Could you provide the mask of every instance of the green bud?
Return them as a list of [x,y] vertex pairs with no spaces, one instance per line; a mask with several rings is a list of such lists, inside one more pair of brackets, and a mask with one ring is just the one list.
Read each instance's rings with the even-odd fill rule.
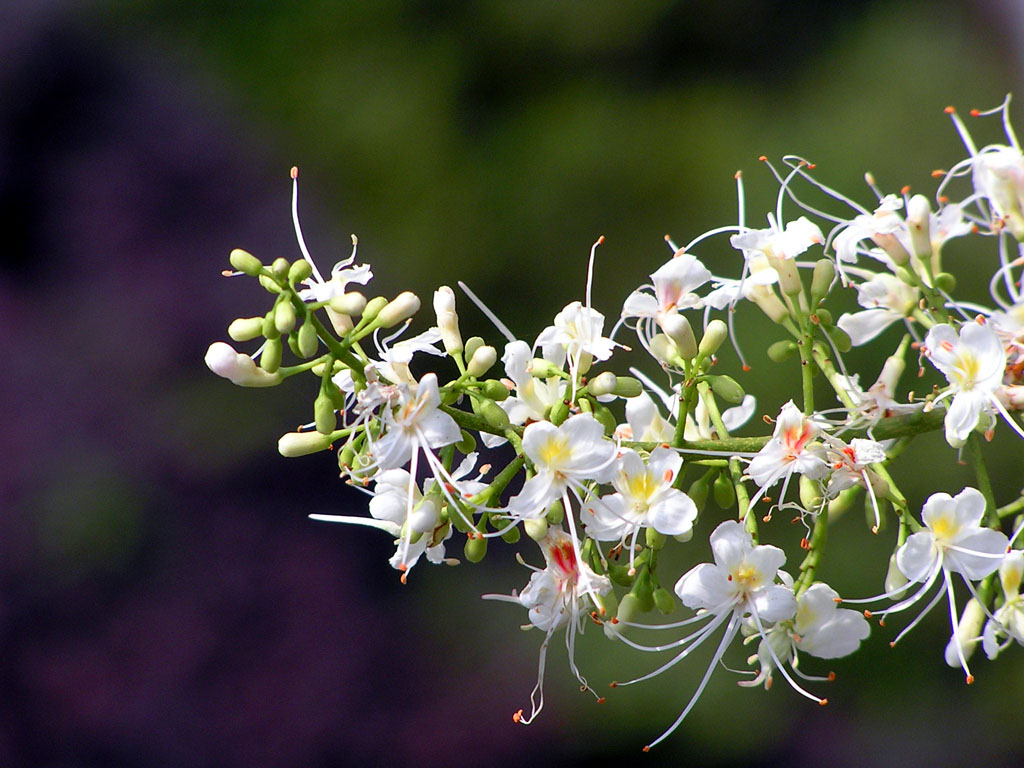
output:
[[651,352],[659,361],[670,364],[675,364],[679,359],[679,352],[674,343],[667,335],[658,333],[651,338],[649,347]]
[[804,508],[812,512],[816,512],[821,509],[823,498],[821,486],[819,482],[805,475],[801,475],[799,482],[799,498]]
[[[627,593],[619,603],[616,614],[616,618],[618,622],[632,622],[643,610],[639,599],[631,593]],[[625,631],[625,627],[616,627],[617,632]]]
[[464,342],[464,354],[466,359],[471,359],[478,348],[484,346],[485,344],[484,340],[478,336],[474,336]]
[[642,394],[643,390],[641,382],[636,378],[629,376],[616,376],[616,385],[612,393],[620,397],[629,398],[636,397]]
[[285,434],[279,439],[278,446],[279,453],[285,457],[297,457],[322,451],[328,448],[332,441],[326,436],[318,432],[311,431],[309,432],[294,432]]
[[634,596],[637,600],[637,605],[641,612],[648,612],[654,608],[653,593],[654,588],[651,580],[649,571],[647,565],[642,565],[638,570],[635,583],[629,594]]
[[289,334],[288,336],[282,338],[287,338],[288,345],[292,353],[296,357],[301,357],[301,355],[298,347],[297,334]]
[[334,403],[332,399],[325,392],[321,392],[316,399],[314,403],[314,411],[316,430],[322,434],[326,435],[332,433],[337,426]]
[[367,301],[364,295],[356,291],[332,296],[327,305],[333,310],[341,314],[352,316],[361,314],[367,305]]
[[535,541],[540,541],[547,535],[548,529],[548,524],[546,518],[542,517],[538,518],[527,519],[522,522],[526,533],[529,538]]
[[263,267],[262,263],[254,256],[245,250],[239,249],[233,249],[229,256],[229,261],[234,269],[250,276],[255,276],[259,274]]
[[445,505],[442,509],[442,516],[446,516],[453,527],[460,532],[466,534],[473,530],[465,515],[459,510],[452,510],[450,505]]
[[909,583],[909,581],[899,568],[897,562],[896,552],[893,552],[890,558],[884,582],[885,593],[895,593],[890,595],[890,599],[894,601],[899,600],[903,595],[906,590],[900,589]]
[[478,414],[486,420],[489,425],[497,429],[503,429],[510,424],[509,416],[502,408],[492,401],[486,400],[481,402],[475,403]]
[[233,321],[228,328],[228,334],[234,341],[239,342],[249,341],[262,335],[264,317],[254,317],[252,318],[239,318]]
[[692,528],[684,533],[674,535],[673,537],[677,542],[685,543],[691,540],[693,536],[693,532]]
[[283,346],[279,337],[274,339],[268,339],[263,348],[259,361],[260,367],[270,373],[274,373],[280,368],[283,350]]
[[676,606],[675,600],[670,592],[663,587],[659,587],[653,591],[652,595],[655,606],[660,613],[667,615],[673,612]]
[[275,326],[278,332],[282,334],[288,333],[294,328],[296,321],[296,314],[295,309],[290,300],[286,298],[277,303],[275,307]]
[[635,578],[629,575],[627,567],[613,562],[608,562],[608,577],[615,583],[625,587],[630,587],[634,584]]
[[895,271],[896,276],[902,281],[910,285],[918,285],[920,281],[918,279],[915,273],[906,266],[898,266]]
[[814,264],[811,286],[812,305],[816,305],[823,298],[827,295],[835,277],[835,267],[831,260],[822,258]]
[[708,376],[708,381],[714,393],[719,397],[729,403],[738,404],[743,401],[745,394],[744,390],[735,380],[728,376],[724,375]]
[[568,416],[570,405],[568,400],[558,400],[552,407],[549,415],[549,419],[554,426],[559,426],[565,421]]
[[482,382],[480,387],[482,394],[494,401],[499,402],[503,401],[509,397],[509,389],[499,380],[489,379]]
[[653,549],[659,549],[663,548],[667,540],[666,536],[650,526],[645,529],[645,536],[647,546]]
[[730,477],[724,472],[718,474],[713,483],[713,492],[715,501],[719,508],[723,510],[730,510],[736,501],[735,487]]
[[349,468],[351,468],[355,457],[355,451],[351,443],[345,445],[343,449],[338,454],[339,469],[344,472]]
[[558,376],[562,373],[562,369],[547,360],[543,358],[535,358],[528,364],[527,369],[531,376],[539,378],[549,378],[554,376]]
[[791,358],[798,350],[796,343],[791,340],[781,340],[770,345],[767,349],[767,354],[770,359],[777,363],[781,363]]
[[510,544],[516,544],[520,539],[520,529],[517,527],[512,527],[501,536],[502,540]]
[[268,339],[275,339],[280,336],[275,323],[276,311],[272,308],[263,319],[262,335]]
[[288,272],[288,281],[294,284],[308,279],[312,274],[312,265],[304,258],[292,263]]
[[472,563],[478,563],[482,561],[486,555],[488,539],[481,537],[474,536],[471,538],[467,538],[464,548],[464,553],[466,560]]
[[560,525],[564,518],[565,512],[563,504],[560,500],[557,500],[549,506],[546,514],[546,518],[549,524],[554,525]]
[[372,299],[366,303],[362,313],[362,321],[367,322],[374,320],[382,309],[386,306],[388,302],[386,298],[378,296]]
[[854,485],[841,492],[827,504],[828,509],[829,521],[833,521],[849,510],[857,495],[862,489],[860,485]]
[[848,352],[852,346],[852,341],[849,335],[841,328],[835,326],[830,328],[826,329],[826,333],[833,342],[838,350],[842,353]]
[[723,321],[716,319],[709,323],[699,344],[698,351],[701,356],[709,357],[715,354],[728,337],[728,327]]
[[315,328],[310,320],[303,323],[298,332],[297,337],[298,355],[303,358],[308,358],[312,357],[316,354],[319,344],[319,339]]
[[814,316],[818,319],[818,324],[824,327],[829,327],[833,325],[833,318],[831,312],[824,308],[815,309]]
[[611,436],[617,427],[617,423],[614,415],[610,409],[601,403],[594,403],[592,409],[593,415],[602,426],[606,435]]
[[329,381],[324,384],[324,390],[332,400],[335,410],[344,411],[346,407],[345,393],[330,381]]
[[711,490],[710,478],[705,474],[692,483],[687,493],[695,505],[699,512],[704,508]]
[[934,279],[934,286],[939,290],[949,294],[955,291],[957,283],[955,276],[947,272],[939,272]]
[[455,444],[455,448],[463,454],[467,455],[473,452],[476,447],[476,441],[472,434],[465,430],[461,430],[461,439]]
[[285,278],[289,272],[290,266],[289,262],[284,257],[280,257],[275,259],[271,266],[271,270],[278,278]]

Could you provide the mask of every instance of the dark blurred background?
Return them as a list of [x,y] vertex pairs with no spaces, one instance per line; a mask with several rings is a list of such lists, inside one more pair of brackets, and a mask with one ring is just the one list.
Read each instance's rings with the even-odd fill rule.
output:
[[[8,0],[0,6],[0,259],[0,386],[4,407],[0,527],[0,764],[16,766],[122,766],[573,765],[613,759],[657,765],[1018,765],[1024,746],[1019,720],[1024,664],[1018,647],[992,666],[977,654],[973,687],[941,661],[949,620],[941,608],[893,651],[887,646],[896,629],[878,630],[857,656],[826,666],[839,672],[824,709],[803,701],[778,680],[772,692],[744,690],[722,669],[680,731],[646,757],[639,752],[686,704],[708,655],[645,685],[616,691],[602,707],[577,691],[559,646],[549,656],[546,711],[530,729],[512,725],[511,713],[528,702],[541,635],[518,631],[526,612],[478,597],[523,587],[529,574],[505,552],[457,571],[421,564],[403,588],[386,560],[393,548],[380,532],[309,522],[308,512],[364,513],[366,500],[337,481],[333,454],[284,461],[275,439],[309,417],[314,386],[297,380],[274,390],[238,390],[207,372],[201,357],[234,317],[264,312],[264,295],[251,281],[221,279],[231,247],[245,247],[264,259],[298,256],[289,219],[289,167],[302,168],[302,214],[307,241],[322,270],[347,253],[350,231],[375,271],[373,294],[414,290],[427,300],[436,285],[463,279],[529,341],[566,302],[582,297],[588,247],[601,234],[593,304],[614,318],[627,294],[668,257],[664,233],[680,240],[735,219],[734,171],[745,168],[751,224],[778,190],[756,157],[795,152],[818,162],[818,177],[868,204],[863,171],[872,170],[885,191],[935,189],[929,172],[965,155],[942,107],[991,107],[1022,86],[1024,14],[1018,1],[698,0],[687,2],[92,2]],[[854,516],[834,530],[824,577],[846,595],[877,593],[892,531],[873,539]],[[972,479],[935,434],[919,440],[899,464],[901,485],[915,505],[937,490],[958,491]],[[744,381],[769,414],[792,394],[760,350],[779,336],[751,313],[739,325],[754,371]],[[654,665],[590,632],[581,641],[580,664],[597,684],[638,674]],[[1024,483],[1018,447],[1003,434],[986,450],[1004,502]],[[965,248],[950,257],[968,295],[981,299],[995,253]],[[498,337],[468,302],[459,301],[464,333]],[[698,254],[718,273],[738,258],[723,240]],[[889,346],[849,357],[870,384]],[[1001,140],[995,120],[979,126],[979,143]],[[697,531],[698,542],[717,522],[713,508]],[[519,549],[534,563],[540,553],[525,540]],[[796,541],[780,520],[777,541]]]

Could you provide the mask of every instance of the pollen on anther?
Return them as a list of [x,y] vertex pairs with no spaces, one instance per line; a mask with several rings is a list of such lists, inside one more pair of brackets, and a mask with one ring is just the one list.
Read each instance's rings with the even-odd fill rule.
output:
[[643,747],[642,751],[646,753],[650,751],[651,747],[648,745]]
[[765,162],[767,161],[767,157],[764,155],[762,155],[758,157],[758,160],[761,162]]
[[614,689],[618,687],[618,683],[613,681],[609,685],[609,687]]
[[742,366],[742,370],[745,372],[748,372],[752,369],[749,365],[744,363]]
[[515,723],[519,723],[521,721],[523,714],[523,710],[521,709],[513,714],[512,718]]
[[597,699],[597,703],[600,704],[604,704],[606,700],[605,697],[600,697]]
[[842,603],[842,598],[838,597],[834,598],[833,597],[834,602],[838,604]]
[[911,189],[910,185],[906,185],[901,188],[901,193],[902,195],[906,195],[910,193]]
[[825,706],[829,703],[827,698],[824,698],[820,700],[819,705],[821,706]]
[[981,114],[980,110],[976,109],[970,109],[969,114],[973,117],[977,117],[981,115]]
[[868,619],[872,618],[873,613],[869,610],[864,610],[864,616],[867,620]]
[[290,177],[294,180],[296,180],[298,176],[299,171],[297,166],[293,166],[290,170]]
[[836,678],[836,674],[834,672],[830,671],[828,674],[827,678],[828,682],[834,682]]
[[605,240],[605,236],[601,234],[597,240],[597,244],[603,244]]
[[956,112],[955,107],[951,106],[948,106],[944,108],[944,112],[947,114],[953,114]]
[[967,675],[966,678],[966,685],[970,685],[974,683],[975,679],[973,675]]

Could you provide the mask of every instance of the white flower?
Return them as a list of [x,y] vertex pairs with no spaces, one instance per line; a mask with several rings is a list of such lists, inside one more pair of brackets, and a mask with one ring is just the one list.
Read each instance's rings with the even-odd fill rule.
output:
[[973,183],[976,192],[989,200],[995,214],[1017,238],[1024,236],[1024,156],[1017,146],[991,145],[981,150],[973,159]]
[[457,442],[461,439],[461,431],[451,416],[439,410],[441,404],[436,374],[429,373],[422,378],[415,389],[405,386],[400,388],[398,406],[393,410],[389,408],[383,411],[381,419],[386,428],[385,434],[373,443],[371,453],[375,467],[382,470],[403,466],[416,456],[421,447],[425,452]]
[[258,367],[251,357],[238,352],[226,342],[215,342],[209,347],[204,360],[208,367],[216,374],[228,379],[236,385],[248,387],[262,387],[273,386],[281,382],[282,378],[279,372],[270,373]]
[[552,528],[539,543],[547,563],[544,569],[534,569],[528,584],[519,594],[505,595],[484,595],[484,598],[518,603],[527,608],[530,624],[546,633],[539,654],[538,679],[531,696],[531,714],[525,717],[521,708],[514,716],[515,723],[530,724],[543,708],[543,682],[547,649],[553,634],[558,628],[567,627],[565,639],[569,656],[570,668],[584,690],[592,690],[577,668],[574,655],[576,634],[583,631],[588,602],[592,603],[600,613],[604,613],[603,605],[595,600],[595,595],[606,595],[611,589],[611,584],[607,577],[596,574],[586,563],[579,559],[574,542],[562,529]]
[[[530,372],[530,367],[533,357],[530,347],[523,341],[517,340],[507,344],[502,358],[508,378],[515,384],[515,394],[498,404],[508,413],[511,423],[521,425],[529,421],[542,421],[550,408],[565,397],[567,383],[561,377],[553,377],[545,379],[533,376]],[[548,360],[559,368],[562,364],[563,360]]]
[[770,258],[790,260],[803,253],[813,245],[822,243],[823,236],[818,226],[804,216],[790,222],[781,230],[774,215],[768,217],[769,225],[768,229],[750,230],[729,237],[734,248],[745,251],[760,251]]
[[785,496],[789,481],[794,473],[802,474],[814,479],[820,479],[826,475],[828,467],[823,446],[813,442],[820,432],[820,426],[803,415],[793,402],[789,401],[783,406],[777,419],[773,437],[750,461],[746,474],[760,487],[757,493],[750,501],[752,507],[765,491],[780,480],[785,480],[779,496],[780,503]]
[[606,360],[611,356],[617,344],[609,338],[603,336],[604,315],[578,301],[574,301],[565,307],[555,315],[553,325],[546,328],[539,334],[535,342],[535,348],[557,345],[563,349],[569,360],[570,370],[575,376],[589,367],[589,362],[584,359],[584,354],[599,360]]
[[618,470],[611,481],[617,493],[591,501],[584,510],[589,514],[582,517],[589,536],[599,541],[619,541],[623,543],[630,537],[630,565],[633,570],[634,545],[640,529],[648,526],[665,535],[682,535],[690,532],[697,513],[696,505],[685,493],[672,487],[682,464],[682,457],[673,450],[659,446],[650,455],[646,463],[637,452],[629,449],[623,451],[617,466]]
[[860,485],[866,489],[874,508],[875,522],[872,531],[877,533],[880,523],[880,514],[874,486],[882,480],[869,469],[870,465],[885,461],[886,457],[885,447],[876,441],[862,438],[853,438],[848,445],[837,438],[827,438],[828,455],[831,471],[826,489],[827,497],[832,498],[853,485]]
[[918,289],[908,285],[891,274],[882,273],[874,275],[870,280],[857,286],[858,302],[866,310],[851,314],[845,313],[837,321],[837,326],[848,334],[854,346],[859,346],[872,340],[894,323],[902,321],[918,304]]
[[[656,317],[659,313],[672,312],[680,309],[699,308],[702,304],[701,298],[693,292],[712,278],[712,274],[696,257],[678,250],[674,257],[651,275],[652,286],[643,286],[628,297],[622,309],[622,317]],[[653,296],[648,290],[653,287]]]
[[[1024,553],[1019,550],[1012,550],[1005,557],[1000,567],[1000,579],[1004,597],[1004,602],[986,624],[982,636],[983,647],[989,659],[993,659],[1013,641],[1024,646],[1024,597],[1021,593],[1021,584],[1024,573]],[[1000,637],[1005,637],[1005,641],[1000,642]]]
[[939,402],[949,396],[953,398],[945,417],[946,440],[952,447],[959,448],[978,424],[983,414],[991,415],[993,407],[1001,411],[1008,422],[1021,434],[1021,429],[1004,410],[995,395],[996,390],[1000,387],[1006,363],[1006,354],[996,334],[987,326],[966,322],[958,335],[952,326],[944,324],[933,326],[927,335],[924,343],[929,359],[947,378],[950,388],[934,402]]

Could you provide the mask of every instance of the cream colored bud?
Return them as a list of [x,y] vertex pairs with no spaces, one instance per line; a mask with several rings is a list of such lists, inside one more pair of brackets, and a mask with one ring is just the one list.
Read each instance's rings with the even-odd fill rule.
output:
[[316,431],[294,432],[284,434],[278,441],[278,449],[281,456],[292,458],[319,452],[327,449],[332,443],[331,438]]
[[725,322],[716,318],[709,323],[700,342],[698,350],[700,355],[708,357],[716,353],[728,336],[728,328]]
[[239,342],[249,341],[262,335],[263,323],[265,318],[261,316],[252,318],[238,318],[231,323],[228,328],[228,334],[234,341]]
[[478,348],[485,344],[484,340],[478,336],[474,336],[465,341],[464,350],[465,356],[470,359],[472,358]]
[[776,294],[768,286],[756,285],[751,288],[750,298],[774,323],[781,323],[789,317],[789,311]]
[[436,289],[433,296],[433,305],[435,313],[438,315],[448,312],[455,312],[456,310],[454,291],[448,285],[444,285]]
[[907,206],[907,215],[906,222],[915,256],[922,259],[926,258],[930,259],[933,253],[930,231],[930,219],[931,211],[928,199],[923,195],[917,194],[910,199]]
[[367,301],[364,295],[357,291],[353,291],[332,296],[329,301],[329,308],[334,311],[343,315],[356,316],[360,315],[366,306]]
[[441,334],[444,347],[449,356],[463,352],[464,347],[458,323],[458,318],[455,308],[455,296],[451,288],[447,286],[442,286],[435,291],[433,304],[437,320],[437,326]]
[[910,254],[894,235],[886,233],[877,233],[871,237],[875,243],[884,250],[893,262],[897,265],[906,265],[910,259]]
[[679,357],[679,353],[674,343],[669,337],[664,334],[657,334],[651,338],[649,346],[651,352],[655,358],[664,363],[669,364],[675,364]]
[[587,385],[587,389],[593,396],[602,396],[612,393],[617,384],[617,378],[615,374],[609,371],[606,371],[590,379]]
[[665,333],[673,342],[680,356],[687,360],[692,360],[697,354],[698,350],[696,340],[691,325],[685,316],[676,312],[658,314],[657,318],[659,325]]
[[420,503],[413,511],[409,518],[409,525],[414,532],[422,534],[430,532],[437,526],[440,518],[440,506],[437,497],[432,495],[428,495],[422,499]]
[[909,581],[899,568],[897,562],[895,551],[890,557],[884,584],[885,592],[889,595],[890,599],[897,600],[905,593],[905,588]]
[[248,387],[264,387],[277,385],[282,380],[279,373],[269,373],[256,365],[250,356],[239,353],[229,345],[223,342],[214,342],[209,348],[205,357],[205,363],[216,374],[228,379],[236,385]]
[[229,256],[229,261],[236,270],[251,276],[255,276],[259,274],[262,269],[262,264],[257,258],[248,252],[242,249],[233,249]]
[[961,650],[965,661],[970,658],[981,639],[982,628],[986,618],[985,610],[979,601],[972,597],[966,604],[957,627],[956,633],[951,637],[945,649],[944,657],[946,662],[950,667],[957,668],[961,667],[960,654]]
[[476,349],[467,366],[467,370],[470,375],[474,377],[479,377],[486,373],[495,363],[497,359],[497,353],[494,347],[487,344]]
[[413,316],[419,309],[421,305],[420,299],[412,292],[404,291],[382,308],[377,316],[377,323],[384,328],[390,328]]
[[803,291],[803,286],[795,260],[788,258],[783,258],[769,257],[768,261],[778,274],[779,278],[779,285],[784,294],[790,296],[797,296]]

